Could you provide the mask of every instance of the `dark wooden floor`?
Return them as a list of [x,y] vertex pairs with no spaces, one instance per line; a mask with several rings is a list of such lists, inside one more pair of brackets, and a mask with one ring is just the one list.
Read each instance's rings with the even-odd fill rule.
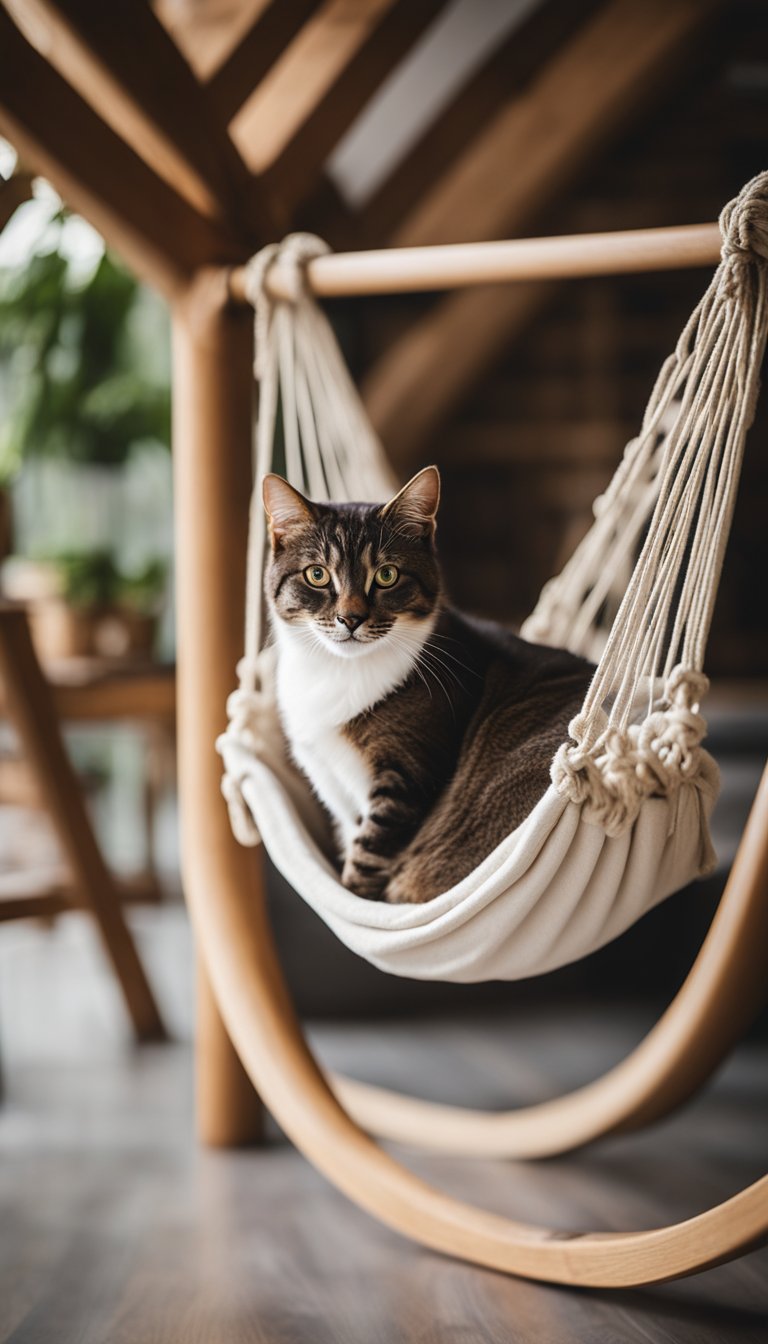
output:
[[[681,1283],[616,1294],[544,1288],[461,1265],[411,1246],[358,1211],[325,1183],[277,1134],[262,1152],[201,1152],[193,1136],[191,1058],[188,1044],[136,1051],[124,1044],[119,1011],[84,930],[73,922],[50,936],[19,930],[0,944],[0,1009],[5,1060],[5,1100],[0,1112],[0,1339],[20,1344],[383,1344],[397,1342],[547,1341],[759,1344],[768,1339],[768,1251]],[[768,1103],[767,1045],[757,1039],[742,1046],[707,1092],[683,1112],[647,1134],[614,1140],[567,1159],[532,1165],[407,1157],[429,1179],[494,1210],[564,1228],[631,1228],[682,1218],[733,1193],[765,1170]],[[312,1037],[325,1061],[358,1074],[445,1099],[497,1106],[539,1098],[594,1075],[628,1050],[650,1022],[651,1011],[627,1006],[608,1011],[573,1006],[521,1015],[499,1012],[471,1019],[314,1027]],[[168,928],[147,927],[154,958],[163,959],[166,1008],[181,1035],[188,1030],[189,992],[186,935],[177,912]]]

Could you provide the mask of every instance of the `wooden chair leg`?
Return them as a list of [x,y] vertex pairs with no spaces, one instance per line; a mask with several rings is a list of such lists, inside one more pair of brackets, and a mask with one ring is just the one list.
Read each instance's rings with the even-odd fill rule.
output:
[[[202,275],[175,319],[175,451],[179,602],[179,748],[185,889],[198,939],[224,1023],[251,1080],[291,1140],[340,1190],[387,1224],[420,1243],[479,1264],[546,1281],[573,1285],[626,1287],[682,1276],[728,1259],[768,1236],[768,1177],[719,1206],[681,1224],[648,1232],[567,1235],[507,1220],[458,1202],[417,1179],[377,1146],[342,1109],[304,1041],[281,973],[268,922],[262,881],[252,856],[233,842],[219,789],[220,768],[212,749],[239,649],[236,614],[241,602],[248,486],[246,443],[249,435],[248,344],[225,307],[218,281]],[[761,865],[765,846],[755,841],[755,863]]]
[[332,1080],[334,1091],[351,1115],[369,1132],[388,1139],[463,1156],[539,1158],[569,1151],[610,1133],[627,1132],[660,1119],[693,1095],[708,1079],[751,1022],[768,995],[765,952],[768,947],[768,769],[767,765],[715,919],[692,969],[673,1002],[650,1033],[627,1058],[601,1078],[561,1098],[535,1106],[491,1114],[465,1108],[435,1104],[336,1076]]
[[0,674],[4,685],[9,716],[17,732],[79,892],[94,917],[123,994],[138,1039],[157,1040],[165,1037],[163,1022],[132,937],[123,917],[119,894],[95,838],[84,803],[81,787],[64,747],[53,699],[34,651],[24,610],[4,605],[0,610]]

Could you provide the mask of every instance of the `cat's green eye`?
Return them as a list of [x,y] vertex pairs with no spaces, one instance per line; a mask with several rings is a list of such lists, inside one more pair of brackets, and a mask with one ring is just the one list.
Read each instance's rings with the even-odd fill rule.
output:
[[318,564],[307,567],[304,572],[304,576],[309,585],[316,588],[320,588],[327,587],[330,582],[330,574],[327,568]]
[[374,576],[374,581],[379,587],[386,588],[391,588],[397,581],[399,577],[399,571],[396,566],[390,564],[386,564],[379,567]]

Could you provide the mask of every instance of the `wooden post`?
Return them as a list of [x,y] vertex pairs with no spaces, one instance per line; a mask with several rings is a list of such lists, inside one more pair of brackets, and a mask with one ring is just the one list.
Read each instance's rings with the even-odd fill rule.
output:
[[[183,880],[189,886],[191,851],[185,840],[190,830],[235,885],[257,897],[264,880],[260,854],[241,848],[233,838],[220,788],[222,766],[213,744],[226,723],[225,703],[236,681],[236,665],[242,652],[248,510],[251,482],[252,316],[228,303],[224,271],[201,271],[174,311],[174,443],[178,656],[178,742]],[[210,991],[204,966],[206,947],[199,946],[197,1049],[198,1128],[203,1142],[220,1146],[247,1143],[261,1136],[261,1105],[227,1034]]]

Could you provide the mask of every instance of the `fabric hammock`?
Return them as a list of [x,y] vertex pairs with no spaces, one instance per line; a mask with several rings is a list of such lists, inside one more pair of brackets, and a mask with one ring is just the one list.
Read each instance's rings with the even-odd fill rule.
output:
[[[304,266],[327,247],[311,235],[293,235],[261,252],[248,267],[247,291],[256,313],[256,375],[260,385],[248,565],[245,655],[238,669],[240,685],[228,702],[229,727],[218,743],[225,765],[223,787],[236,837],[245,845],[263,842],[275,866],[348,947],[386,971],[415,978],[469,981],[524,978],[574,961],[615,938],[658,902],[715,864],[707,823],[717,793],[718,769],[701,744],[707,728],[699,706],[707,689],[703,658],[736,495],[747,430],[753,419],[767,331],[768,172],[752,180],[721,213],[722,260],[653,388],[639,436],[628,444],[613,480],[594,506],[595,523],[560,575],[548,583],[521,633],[531,641],[561,646],[599,660],[584,702],[552,764],[550,786],[528,817],[463,881],[424,905],[391,905],[366,901],[342,887],[329,850],[327,823],[305,779],[290,762],[276,709],[273,648],[265,646],[262,593],[267,534],[259,483],[275,467],[313,499],[384,501],[397,489],[330,328],[304,283]],[[294,294],[291,302],[269,296],[269,268],[277,259],[292,264]],[[624,597],[612,607],[611,583],[621,572],[630,575]]]

